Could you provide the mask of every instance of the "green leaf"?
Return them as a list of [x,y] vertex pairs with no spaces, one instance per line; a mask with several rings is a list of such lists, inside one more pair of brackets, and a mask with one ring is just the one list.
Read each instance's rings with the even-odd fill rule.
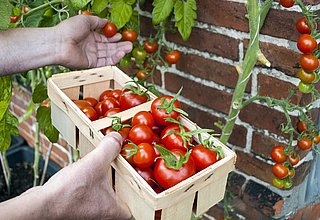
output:
[[46,86],[42,84],[38,84],[35,88],[32,95],[32,99],[34,103],[40,103],[48,98],[47,89],[47,87]]
[[40,129],[52,143],[58,142],[57,141],[59,137],[59,133],[57,129],[52,125],[51,114],[51,109],[46,107],[41,106],[37,109],[36,118]]
[[0,77],[0,119],[1,121],[3,117],[7,110],[9,106],[12,93],[12,88],[11,77],[9,76],[2,76],[4,77]]
[[52,15],[51,17],[43,17],[43,19],[41,21],[39,26],[42,27],[52,27],[58,24],[59,23],[60,23],[59,15],[58,14],[54,14],[56,15]]
[[80,10],[84,8],[91,0],[70,0],[72,7],[76,10]]
[[10,22],[9,15],[10,17],[13,7],[10,3],[9,0],[1,0],[0,9],[0,29],[7,29],[8,26]]
[[156,25],[163,21],[169,16],[172,11],[174,6],[175,0],[154,0],[153,5],[154,7],[152,13],[152,21],[154,25]]
[[18,119],[19,123],[19,124],[23,122],[29,118],[32,114],[34,110],[34,103],[31,99],[28,106],[28,107],[26,111],[23,116],[22,116]]
[[132,5],[134,1],[118,0],[110,0],[111,7],[110,10],[111,15],[110,20],[116,25],[119,30],[121,28],[129,21],[132,14]]
[[197,18],[196,9],[197,9],[195,0],[188,0],[186,1],[178,0],[175,5],[174,8],[174,12],[176,23],[175,21],[175,26],[176,26],[184,41],[188,39],[195,24],[195,19]]
[[32,14],[25,17],[24,25],[27,27],[39,27],[41,22],[43,18],[43,14],[46,9],[44,7],[44,9],[37,11],[33,13]]
[[107,8],[109,1],[110,0],[94,0],[94,2],[92,6],[92,10],[98,14],[99,14],[104,10]]
[[8,110],[7,110],[4,115],[4,116],[0,122],[0,149],[3,153],[4,152],[10,147],[11,143],[11,135],[18,135],[18,121],[16,117]]

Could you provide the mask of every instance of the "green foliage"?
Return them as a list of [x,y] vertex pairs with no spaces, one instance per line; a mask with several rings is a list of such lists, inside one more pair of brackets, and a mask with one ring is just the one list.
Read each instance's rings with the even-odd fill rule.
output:
[[10,3],[9,0],[2,0],[0,6],[0,29],[6,29],[8,26],[10,22],[9,15],[10,17],[13,7]]
[[80,10],[84,8],[91,0],[70,0],[70,2],[72,6],[75,10]]
[[3,153],[4,152],[10,147],[11,143],[11,135],[18,135],[18,121],[16,117],[7,109],[2,119],[1,121],[0,119],[0,149]]
[[92,7],[92,9],[95,13],[99,14],[104,11],[107,7],[109,2],[109,0],[94,0]]
[[53,143],[57,142],[59,135],[59,133],[57,129],[52,125],[51,114],[51,109],[46,107],[40,106],[37,110],[36,117],[39,127],[51,142]]
[[186,41],[189,37],[194,26],[196,17],[197,17],[196,10],[197,9],[196,2],[195,0],[189,0],[185,1],[181,0],[177,0],[175,5],[174,8],[174,13],[176,22],[175,25],[178,29],[184,41],[185,40]]
[[0,119],[1,121],[4,115],[7,110],[10,103],[12,88],[11,77],[7,76],[2,76],[4,77],[0,77]]
[[41,84],[38,84],[35,88],[33,92],[32,97],[34,103],[40,103],[48,98],[47,91],[47,87],[44,85],[40,83]]
[[158,25],[168,17],[172,11],[175,3],[175,0],[154,0],[153,4],[154,8],[152,12],[152,21],[154,25]]
[[121,28],[129,21],[133,11],[132,6],[135,2],[135,0],[110,0],[111,7],[110,9],[110,13],[111,15],[110,20],[116,25],[119,30]]

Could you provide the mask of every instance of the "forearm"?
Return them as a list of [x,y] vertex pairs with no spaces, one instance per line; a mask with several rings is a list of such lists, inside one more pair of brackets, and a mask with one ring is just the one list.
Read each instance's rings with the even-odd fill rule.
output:
[[0,76],[14,73],[26,71],[31,69],[35,69],[42,66],[54,64],[59,64],[59,60],[58,51],[60,50],[59,45],[59,38],[56,33],[55,28],[17,28],[3,31],[0,31]]
[[19,196],[1,203],[0,204],[0,219],[14,220],[25,219],[23,220],[44,219],[55,219],[53,212],[51,208],[51,196],[49,196],[42,186],[33,188]]

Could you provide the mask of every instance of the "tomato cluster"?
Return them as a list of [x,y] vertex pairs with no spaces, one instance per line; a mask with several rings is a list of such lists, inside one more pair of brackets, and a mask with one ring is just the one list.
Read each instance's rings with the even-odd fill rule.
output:
[[[304,16],[297,20],[296,27],[297,31],[301,34],[297,42],[297,48],[303,53],[299,60],[300,68],[297,73],[297,75],[300,80],[298,87],[301,92],[306,93],[310,93],[314,86],[312,85],[319,80],[319,72],[317,71],[319,67],[319,61],[317,55],[317,51],[318,45],[316,40],[313,36],[311,25],[316,31],[317,25],[312,17],[308,18]],[[294,0],[280,0],[280,4],[284,7],[289,8],[295,4]]]
[[13,8],[12,13],[13,14],[9,16],[10,22],[12,23],[16,23],[21,18],[22,14],[25,14],[29,12],[29,8],[25,6],[22,8],[23,7],[17,8]]

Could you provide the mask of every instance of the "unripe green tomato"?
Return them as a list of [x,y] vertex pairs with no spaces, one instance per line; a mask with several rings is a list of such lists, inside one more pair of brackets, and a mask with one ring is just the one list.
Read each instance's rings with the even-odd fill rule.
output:
[[143,63],[146,58],[147,54],[147,52],[143,49],[138,48],[134,48],[132,52],[132,56],[134,57],[136,62],[139,63]]
[[275,177],[272,182],[274,184],[272,185],[280,189],[284,187],[284,180],[279,178]]
[[287,179],[285,180],[284,181],[284,188],[288,189],[292,187],[293,185],[293,184],[292,180],[288,179]]
[[121,67],[126,67],[130,66],[131,62],[130,58],[125,58],[127,57],[121,59],[119,64],[120,64]]
[[304,83],[301,81],[298,86],[299,90],[303,93],[309,93],[311,92],[313,88],[313,84],[308,84]]

